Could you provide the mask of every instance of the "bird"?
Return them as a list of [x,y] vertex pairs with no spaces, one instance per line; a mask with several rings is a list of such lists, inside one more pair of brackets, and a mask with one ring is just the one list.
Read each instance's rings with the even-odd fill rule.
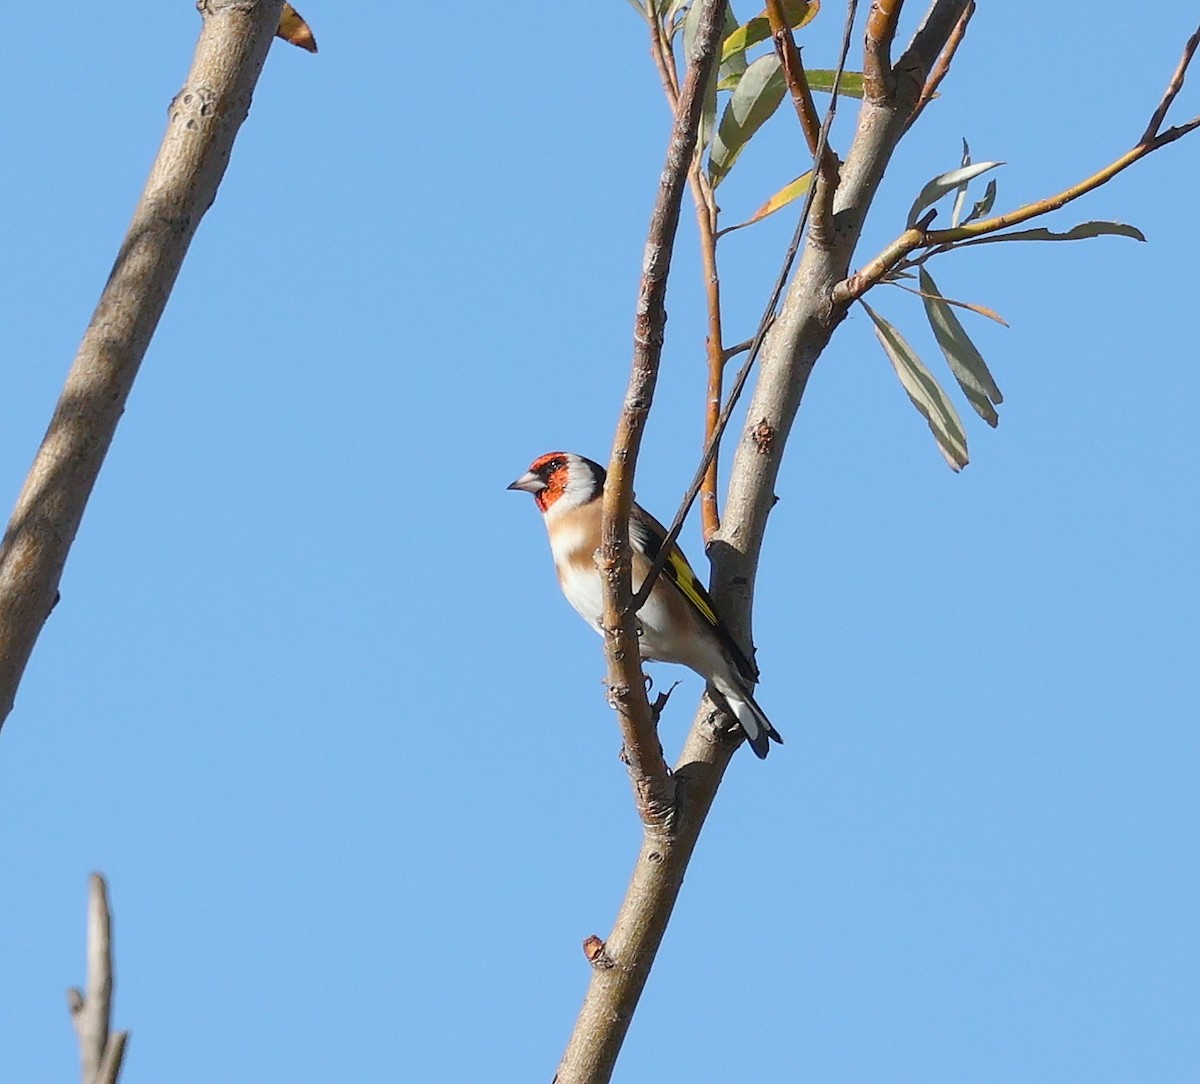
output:
[[[734,640],[710,596],[693,571],[678,545],[673,544],[668,558],[643,607],[638,611],[640,656],[645,660],[682,664],[702,676],[723,699],[744,732],[753,752],[761,759],[767,756],[770,740],[782,743],[782,739],[752,695],[751,689],[758,679],[758,670]],[[542,454],[507,489],[531,493],[544,520],[560,587],[571,606],[597,631],[602,633],[603,591],[601,576],[593,557],[601,542],[602,496],[606,472],[598,463],[579,455],[562,451]],[[634,592],[639,588],[668,535],[660,522],[635,503],[629,522]]]

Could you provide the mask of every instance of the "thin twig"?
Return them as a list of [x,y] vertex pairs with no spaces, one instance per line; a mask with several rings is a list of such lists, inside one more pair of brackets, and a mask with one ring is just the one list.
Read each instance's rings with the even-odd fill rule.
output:
[[873,0],[866,24],[864,50],[864,88],[867,99],[876,103],[890,99],[893,89],[893,77],[890,55],[891,45],[894,38],[903,0]]
[[739,354],[746,352],[752,348],[755,339],[748,339],[724,349],[724,359],[727,362]]
[[[681,502],[666,539],[632,603],[635,611],[643,605],[664,565],[672,546],[677,540],[687,516],[703,482],[704,475],[711,463],[773,320],[781,296],[796,257],[817,189],[821,184],[819,177],[806,193],[797,225],[770,297],[749,350],[749,355],[736,376],[726,404],[692,481]],[[848,55],[856,9],[856,0],[849,0],[840,53],[831,98],[821,130],[815,158],[824,152],[839,100],[838,90]]]
[[87,966],[86,995],[73,988],[68,991],[68,1001],[80,1048],[82,1084],[115,1084],[119,1074],[128,1032],[110,1032],[111,1004],[114,981],[111,939],[111,916],[104,877],[94,872],[90,877],[87,928]]
[[[711,191],[701,169],[700,156],[696,154],[691,171],[693,191],[696,195],[696,208],[708,322],[706,339],[707,373],[704,438],[707,445],[716,429],[720,416],[726,358],[723,343],[721,303],[721,286],[717,262],[715,202],[711,199]],[[720,522],[717,492],[718,480],[718,461],[714,456],[705,475],[701,491],[701,521],[703,537],[706,543],[719,530]]]
[[678,105],[679,86],[674,57],[669,36],[656,10],[647,11],[651,37],[651,54],[663,85],[664,91],[673,116],[677,113]]
[[637,621],[632,605],[631,556],[629,537],[633,477],[644,424],[652,401],[660,360],[666,318],[665,297],[684,184],[693,161],[706,83],[717,54],[725,13],[725,0],[705,0],[694,47],[680,95],[646,245],[635,319],[633,363],[625,403],[618,421],[603,498],[602,539],[597,561],[604,585],[604,627],[609,701],[618,714],[638,810],[646,826],[661,829],[668,825],[674,804],[674,786],[662,754],[640,664]]
[[952,247],[964,247],[990,235],[1054,211],[1100,187],[1142,158],[1200,127],[1200,116],[1165,131],[1157,130],[1165,114],[1164,105],[1169,106],[1181,87],[1186,70],[1200,42],[1200,28],[1188,41],[1181,61],[1145,133],[1134,147],[1099,171],[1058,193],[1003,214],[943,230],[908,229],[863,267],[838,285],[834,292],[834,304],[848,304],[862,296],[894,269],[912,266],[917,262],[908,258],[919,249],[938,249],[945,251]]
[[[821,124],[793,32],[782,6],[782,0],[767,0],[766,9],[776,52],[780,60],[792,101],[814,163],[818,162],[831,196],[838,182],[838,169],[836,157],[827,145],[818,158]],[[826,215],[820,223],[814,221],[811,232],[814,238],[824,244],[830,230]]]
[[[705,412],[705,441],[709,438],[720,412],[725,357],[722,345],[720,287],[716,248],[718,211],[714,195],[702,168],[702,147],[697,147],[687,174],[696,212],[708,316],[708,331],[706,339],[707,371],[707,392]],[[665,94],[673,116],[677,115],[679,102],[678,76],[669,31],[653,3],[647,13],[651,29],[651,53],[663,84]],[[706,539],[719,529],[719,513],[716,489],[718,470],[715,459],[706,477],[701,496],[703,529]]]
[[133,219],[75,359],[46,434],[19,497],[0,548],[0,726],[8,715],[33,647],[53,604],[69,551],[137,373],[200,219],[213,201],[227,165],[237,131],[248,112],[252,92],[279,23],[281,0],[205,0],[203,27],[187,82],[171,104],[166,134]]
[[970,1],[960,17],[938,58],[934,67],[926,79],[916,104],[905,125],[905,132],[913,125],[930,101],[935,97],[940,86],[950,69],[951,64],[964,37],[969,23],[976,9],[975,0]]
[[1149,143],[1159,134],[1159,130],[1167,112],[1176,97],[1183,87],[1187,70],[1200,42],[1200,28],[1187,40],[1183,54],[1158,106],[1155,110],[1140,141],[1142,143]]

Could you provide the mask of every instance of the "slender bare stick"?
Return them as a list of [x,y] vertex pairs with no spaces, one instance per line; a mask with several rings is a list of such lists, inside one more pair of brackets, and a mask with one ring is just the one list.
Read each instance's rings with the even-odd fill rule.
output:
[[[723,342],[721,303],[721,286],[717,261],[716,206],[697,155],[691,171],[691,185],[695,194],[701,258],[708,318],[708,329],[706,337],[707,377],[705,408],[705,447],[711,441],[720,419],[726,358]],[[715,454],[704,476],[700,492],[702,536],[706,542],[721,527],[717,492],[718,484],[718,462]]]
[[[702,167],[702,148],[698,147],[687,173],[696,213],[708,316],[708,332],[706,343],[708,378],[705,418],[705,440],[709,438],[720,412],[725,357],[722,342],[720,287],[716,250],[717,208],[713,192]],[[677,116],[679,104],[678,78],[670,38],[659,13],[652,9],[648,14],[651,31],[651,53],[663,84],[665,94],[673,116]],[[706,475],[701,496],[701,511],[704,537],[708,537],[719,528],[719,511],[717,497],[717,464],[714,458]]]
[[1139,142],[1143,144],[1150,143],[1159,133],[1163,121],[1168,110],[1183,86],[1187,70],[1200,42],[1200,27],[1188,40],[1176,69]]
[[[782,6],[782,0],[767,0],[766,9],[776,52],[781,62],[789,92],[811,155],[828,187],[828,199],[821,201],[826,207],[838,180],[837,158],[826,141],[822,149],[821,123],[791,27]],[[826,243],[829,229],[828,216],[826,212],[814,220],[811,229],[814,243]]]
[[668,823],[674,806],[674,786],[663,758],[641,668],[636,616],[633,609],[629,533],[633,476],[641,437],[657,379],[666,318],[665,295],[684,185],[693,161],[705,87],[717,50],[725,12],[725,0],[705,0],[694,47],[680,95],[647,241],[636,311],[632,370],[624,405],[620,415],[603,496],[602,538],[597,563],[604,585],[604,626],[609,701],[618,714],[638,809],[645,825],[662,828]]
[[127,234],[80,347],[44,439],[31,468],[0,547],[0,726],[12,709],[16,691],[38,635],[54,603],[65,562],[137,372],[201,217],[212,203],[228,162],[235,136],[249,109],[251,94],[280,20],[281,0],[202,0],[203,26],[187,82],[171,104],[166,134]]
[[74,987],[68,991],[68,1000],[80,1047],[81,1063],[81,1077],[83,1084],[116,1084],[129,1032],[110,1033],[112,995],[114,983],[111,938],[111,917],[104,878],[98,872],[90,876],[87,930],[87,967],[86,996]]

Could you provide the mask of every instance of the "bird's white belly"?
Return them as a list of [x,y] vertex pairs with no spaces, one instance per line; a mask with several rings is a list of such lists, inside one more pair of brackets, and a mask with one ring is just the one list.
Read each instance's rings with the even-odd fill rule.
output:
[[[640,655],[646,660],[681,663],[704,675],[709,673],[714,662],[707,658],[712,648],[686,618],[681,622],[678,611],[672,616],[656,591],[638,613]],[[601,632],[604,601],[600,575],[589,555],[589,560],[567,560],[559,563],[561,589],[572,606],[597,632]],[[677,608],[687,610],[675,599]]]

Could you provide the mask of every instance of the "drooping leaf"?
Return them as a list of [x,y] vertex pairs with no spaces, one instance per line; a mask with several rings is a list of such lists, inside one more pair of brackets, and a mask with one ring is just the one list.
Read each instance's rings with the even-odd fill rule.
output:
[[963,224],[969,223],[986,215],[990,212],[996,198],[997,188],[995,179],[990,179],[986,187],[983,198],[976,202],[964,221]]
[[714,188],[723,180],[752,136],[773,113],[783,99],[786,89],[786,82],[778,57],[773,52],[757,59],[750,64],[726,105],[712,147],[708,169],[710,182]]
[[1145,242],[1145,235],[1137,228],[1126,224],[1108,221],[1093,221],[1080,224],[1065,232],[1057,233],[1045,228],[1037,228],[989,235],[956,243],[956,247],[968,244],[977,244],[1004,241],[1070,241],[1108,235],[1122,236]]
[[[838,84],[838,94],[860,99],[864,97],[864,77],[862,72],[844,72]],[[806,71],[806,76],[811,90],[828,93],[832,92],[836,70],[815,69]]]
[[745,221],[718,231],[718,237],[753,224],[776,212],[791,202],[805,194],[809,189],[812,175],[811,170],[787,184],[774,194]]
[[915,225],[922,211],[936,202],[949,192],[985,172],[1004,164],[1000,162],[984,162],[970,165],[944,173],[933,178],[924,186],[913,204],[908,216],[907,224],[910,228]]
[[[723,48],[717,67],[717,89],[734,89],[750,64],[745,48],[726,53]],[[727,4],[725,26],[723,31],[726,44],[730,37],[738,31],[737,20],[732,11],[732,6]]]
[[878,338],[911,402],[925,418],[947,463],[957,472],[968,463],[966,436],[962,423],[948,396],[894,326],[884,319],[860,299],[860,303],[873,321]]
[[[969,182],[964,182],[957,188],[951,218],[952,226],[958,226],[968,190]],[[971,163],[969,146],[964,136],[963,141],[963,154],[960,167],[968,167]]]
[[1003,403],[1003,398],[984,360],[926,269],[922,267],[918,273],[926,313],[936,338],[953,374],[974,409],[991,427],[997,427],[999,418],[994,406]]
[[[741,52],[771,37],[771,31],[769,19],[765,10],[741,26],[725,39],[722,54],[723,61],[733,53]],[[785,19],[793,30],[803,27],[815,17],[819,9],[819,0],[783,0],[782,6]]]
[[284,3],[281,12],[279,24],[276,31],[276,36],[294,45],[312,53],[317,53],[317,44],[311,29],[303,18],[290,3]]

